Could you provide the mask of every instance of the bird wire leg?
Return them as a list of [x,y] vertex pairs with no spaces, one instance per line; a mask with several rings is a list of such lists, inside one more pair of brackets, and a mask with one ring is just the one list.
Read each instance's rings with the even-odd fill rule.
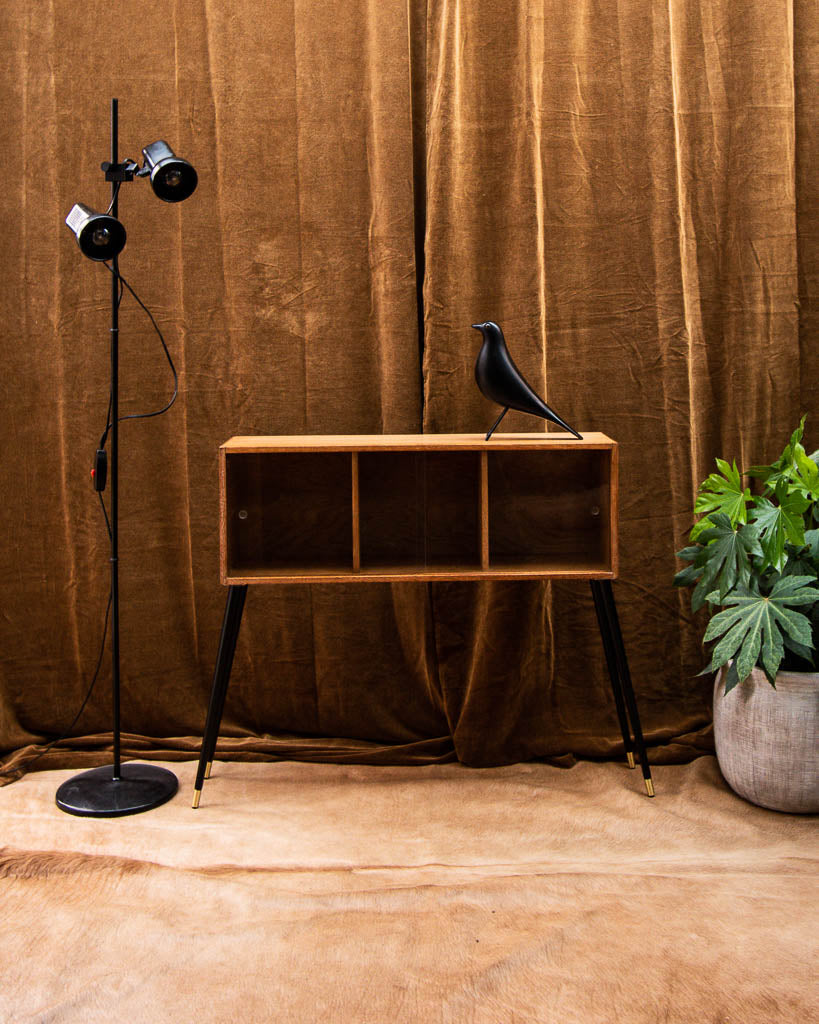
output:
[[498,418],[485,436],[485,440],[489,440],[491,436],[498,426],[505,415],[508,411],[509,407],[507,405],[503,410]]

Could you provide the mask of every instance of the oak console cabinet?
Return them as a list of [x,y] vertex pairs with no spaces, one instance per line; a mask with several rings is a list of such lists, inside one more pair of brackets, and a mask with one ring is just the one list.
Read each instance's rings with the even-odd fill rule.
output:
[[632,768],[637,751],[649,796],[653,788],[610,581],[617,577],[617,443],[601,433],[587,433],[580,442],[567,434],[495,434],[488,442],[482,434],[275,436],[233,437],[220,447],[220,576],[229,589],[192,806],[198,807],[203,783],[210,775],[247,588],[254,584],[385,582],[500,579],[577,579],[590,581],[627,758]]

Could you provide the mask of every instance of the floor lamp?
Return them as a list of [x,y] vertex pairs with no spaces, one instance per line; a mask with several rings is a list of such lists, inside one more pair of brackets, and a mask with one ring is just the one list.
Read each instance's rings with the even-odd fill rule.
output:
[[117,259],[125,244],[126,231],[118,219],[118,194],[122,183],[149,176],[153,192],[165,202],[181,202],[194,192],[198,179],[195,169],[187,162],[177,157],[165,141],[160,140],[142,149],[144,163],[141,168],[132,160],[118,161],[118,100],[111,99],[111,159],[100,166],[111,185],[111,203],[106,213],[98,213],[81,203],[76,203],[66,219],[83,254],[95,261],[107,263],[112,272],[111,291],[110,361],[111,377],[109,425],[110,429],[110,458],[103,445],[97,452],[94,470],[94,486],[98,492],[110,486],[111,657],[112,671],[113,764],[86,771],[67,780],[57,789],[56,804],[62,810],[75,815],[94,817],[114,817],[137,813],[157,807],[171,798],[179,788],[175,774],[166,769],[141,763],[121,763],[120,736],[120,686],[118,544],[118,447],[119,434],[118,379],[118,313],[122,286]]

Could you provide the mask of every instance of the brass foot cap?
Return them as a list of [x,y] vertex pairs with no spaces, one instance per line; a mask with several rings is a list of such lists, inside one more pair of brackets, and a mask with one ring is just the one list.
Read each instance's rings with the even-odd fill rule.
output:
[[649,797],[654,797],[655,793],[652,779],[645,779],[645,785],[647,793]]
[[631,770],[635,768],[635,757],[632,751],[627,752],[627,758],[628,766]]
[[211,778],[211,773],[213,761],[208,761],[206,767],[205,775],[204,777],[206,780]]
[[192,806],[193,809],[197,809],[199,805],[201,796],[201,790],[195,788]]

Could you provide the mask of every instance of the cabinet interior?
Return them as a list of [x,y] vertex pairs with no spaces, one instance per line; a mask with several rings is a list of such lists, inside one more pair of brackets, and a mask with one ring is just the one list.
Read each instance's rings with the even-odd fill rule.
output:
[[389,579],[525,578],[566,575],[616,575],[614,448],[491,448],[491,441],[485,449],[380,450],[223,451],[222,524],[222,581],[340,581],[371,577]]

